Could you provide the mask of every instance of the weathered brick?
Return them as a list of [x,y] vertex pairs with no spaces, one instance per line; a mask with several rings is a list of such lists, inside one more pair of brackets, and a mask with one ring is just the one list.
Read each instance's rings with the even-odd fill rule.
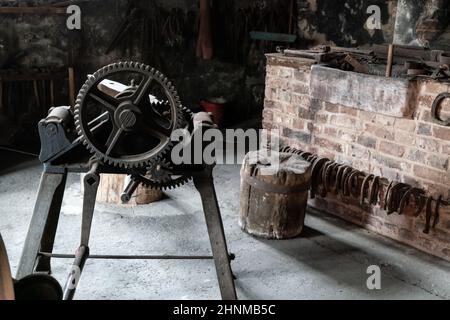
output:
[[271,130],[273,125],[273,123],[271,122],[267,122],[263,120],[262,123],[262,128],[267,130]]
[[450,144],[448,145],[443,145],[442,148],[442,153],[448,155],[450,155]]
[[420,94],[435,96],[443,92],[448,92],[449,90],[449,85],[445,83],[429,80],[431,81],[426,81],[422,83],[421,82]]
[[441,126],[434,126],[433,131],[433,136],[439,139],[450,141],[450,128],[445,127]]
[[371,154],[369,150],[361,146],[357,145],[350,145],[348,155],[354,158],[362,160],[369,160]]
[[350,132],[346,132],[341,130],[339,133],[339,140],[349,143],[352,143],[356,141],[357,137],[358,136],[354,133]]
[[352,165],[354,168],[363,172],[370,172],[370,162],[366,160],[360,159],[362,160],[357,159],[355,159],[352,161]]
[[272,77],[277,75],[278,69],[277,67],[269,65],[267,65],[266,68],[266,73],[267,77]]
[[376,113],[363,110],[360,110],[359,115],[360,120],[362,120],[364,122],[370,122],[375,123],[376,115]]
[[279,89],[286,90],[290,90],[291,88],[291,83],[288,79],[276,78],[266,79],[266,85],[270,88],[276,88],[278,91]]
[[336,126],[355,130],[358,126],[357,119],[352,117],[347,116],[347,115],[340,114],[338,115],[331,115],[330,119],[330,123]]
[[338,105],[327,102],[323,102],[324,107],[327,112],[334,113],[338,113],[339,111],[339,107]]
[[291,103],[292,99],[291,91],[285,90],[279,89],[281,90],[277,90],[277,96],[276,94],[277,99],[283,102]]
[[338,129],[337,129],[333,127],[326,126],[324,129],[323,133],[327,135],[328,136],[334,137],[338,137]]
[[277,95],[277,91],[276,88],[268,87],[266,87],[265,92],[265,99],[269,100],[273,100],[275,99]]
[[379,154],[374,154],[372,157],[374,161],[383,167],[387,167],[387,168],[405,171],[410,171],[412,168],[411,164],[408,163],[399,159],[393,158]]
[[314,140],[315,144],[316,144],[321,147],[339,152],[340,153],[342,153],[343,152],[343,148],[341,144],[336,142],[331,141],[325,138],[321,138],[317,137]]
[[307,119],[307,120],[311,119],[311,113],[309,109],[301,106],[298,106],[295,108],[296,112],[295,112],[297,116],[303,119]]
[[379,175],[389,180],[394,181],[399,181],[401,176],[400,171],[399,173],[398,169],[393,169],[386,167],[382,167]]
[[406,148],[397,144],[384,141],[381,141],[380,143],[379,150],[384,153],[387,154],[392,155],[396,157],[403,157],[406,151]]
[[359,110],[354,108],[344,107],[346,106],[340,106],[339,108],[339,112],[341,113],[350,115],[356,117],[358,116]]
[[265,99],[264,102],[264,109],[270,109],[274,108],[274,101]]
[[407,156],[407,159],[411,161],[424,164],[426,162],[427,154],[428,153],[419,150],[413,149],[414,150],[410,150]]
[[365,125],[365,131],[380,138],[392,141],[393,139],[394,141],[394,133],[388,128],[382,127],[378,125],[369,123]]
[[301,94],[309,94],[309,85],[299,82],[297,82],[292,85],[292,90],[294,93]]
[[309,109],[311,113],[312,114],[316,114],[321,111],[323,111],[323,103],[321,100],[315,99],[310,99],[310,102]]
[[435,96],[425,95],[419,95],[417,99],[418,105],[418,109],[421,110],[431,110],[431,107],[435,98]]
[[292,96],[292,104],[303,107],[308,108],[310,104],[310,99],[308,95],[302,94],[293,93]]
[[277,109],[283,114],[296,115],[298,110],[293,104],[285,103],[280,103],[280,108]]
[[273,112],[268,109],[264,109],[263,112],[263,120],[267,122],[272,122],[273,120]]
[[293,130],[289,128],[283,128],[282,135],[291,139],[296,139],[300,141],[300,142],[309,143],[311,140],[311,134],[306,132]]
[[418,137],[417,140],[417,146],[422,149],[427,150],[431,152],[439,153],[440,148],[440,144],[438,140],[436,140],[428,138]]
[[308,84],[309,84],[310,80],[310,73],[309,69],[308,71],[304,69],[295,69],[294,72],[294,79],[301,82]]
[[441,170],[446,171],[449,167],[449,161],[450,161],[448,156],[429,155],[426,162],[427,165],[435,168]]
[[[297,130],[301,130],[305,129],[305,125],[306,123],[303,119],[297,118],[293,118],[293,128]],[[308,127],[307,129],[309,129]]]
[[415,135],[405,131],[396,131],[394,134],[394,141],[405,145],[413,146],[415,147],[416,140],[416,136]]
[[388,126],[389,127],[394,125],[396,118],[384,115],[378,114],[377,113],[375,120],[375,122],[384,126]]
[[428,110],[423,110],[420,115],[420,120],[428,123],[433,123],[434,121],[431,115],[431,112]]
[[432,130],[431,124],[421,123],[419,123],[418,127],[417,132],[419,135],[430,136],[431,136],[431,128]]
[[407,119],[401,118],[397,119],[396,118],[394,126],[396,130],[398,129],[410,132],[414,132],[416,128],[416,124],[415,121]]
[[293,76],[294,70],[291,68],[282,67],[278,67],[278,77],[283,78],[292,78]]
[[318,114],[317,116],[316,114],[316,119],[317,123],[323,124],[327,124],[328,122],[328,115],[324,114]]
[[363,135],[358,137],[357,142],[362,145],[369,148],[375,149],[377,144],[377,139],[374,138],[369,136]]
[[436,182],[437,183],[443,183],[444,180],[445,182],[445,176],[441,171],[433,169],[423,166],[419,165],[415,165],[414,168],[414,172],[418,177]]

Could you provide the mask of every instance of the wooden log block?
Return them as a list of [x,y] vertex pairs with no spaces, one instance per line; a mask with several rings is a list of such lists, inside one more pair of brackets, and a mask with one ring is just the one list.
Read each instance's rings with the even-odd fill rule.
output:
[[[244,161],[241,171],[241,184],[240,217],[239,224],[243,230],[252,235],[272,239],[284,239],[296,237],[300,234],[303,228],[309,189],[311,181],[311,164],[298,155],[287,153],[274,153],[279,156],[280,162],[275,173],[269,175],[263,174],[263,170],[274,164],[270,157],[265,156],[261,151],[248,153]],[[257,156],[258,161],[254,162]]]
[[0,301],[9,300],[14,300],[15,296],[14,294],[13,279],[11,273],[8,257],[5,246],[2,239],[0,234]]
[[[102,174],[101,177],[97,195],[97,201],[101,203],[118,204],[123,204],[121,200],[121,194],[125,189],[129,181],[126,175],[108,174]],[[129,203],[126,204],[131,206],[149,204],[158,201],[162,199],[163,195],[162,191],[150,189],[140,185],[135,192]]]

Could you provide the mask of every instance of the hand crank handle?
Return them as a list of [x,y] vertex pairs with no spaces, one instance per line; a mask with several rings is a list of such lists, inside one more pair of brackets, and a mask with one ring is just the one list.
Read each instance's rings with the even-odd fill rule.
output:
[[121,196],[121,199],[122,203],[126,204],[127,203],[130,201],[132,196],[138,187],[140,183],[138,181],[132,180],[131,180],[124,191]]

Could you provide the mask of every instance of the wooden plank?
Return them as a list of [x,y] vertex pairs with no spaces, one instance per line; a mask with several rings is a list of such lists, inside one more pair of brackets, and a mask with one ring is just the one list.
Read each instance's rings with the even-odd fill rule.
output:
[[44,6],[40,7],[0,7],[0,14],[67,14],[66,9],[67,8],[61,7],[51,7]]

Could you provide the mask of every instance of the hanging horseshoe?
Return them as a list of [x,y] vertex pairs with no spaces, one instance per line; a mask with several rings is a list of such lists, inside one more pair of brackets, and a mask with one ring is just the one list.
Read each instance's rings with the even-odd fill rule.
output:
[[[314,199],[319,190],[318,188],[320,184],[321,174],[320,174],[322,169],[323,169],[324,164],[331,160],[324,158],[317,158],[312,167],[312,169],[311,194],[310,192],[311,199]],[[322,189],[321,195],[323,194],[323,190]]]
[[439,223],[440,215],[439,213],[440,207],[442,203],[442,195],[440,195],[436,201],[435,213],[434,218],[433,224],[433,228],[435,228],[438,223]]
[[346,188],[344,189],[344,193],[348,196],[353,196],[351,195],[358,196],[358,194],[356,194],[358,191],[358,179],[359,177],[362,173],[361,172],[357,170],[353,170],[349,176],[345,184]]
[[426,221],[425,228],[423,231],[423,233],[428,234],[430,230],[430,227],[432,215],[433,214],[432,210],[432,206],[433,196],[432,198],[431,196],[427,198],[426,205],[426,218],[425,216]]
[[368,182],[375,177],[373,176],[375,175],[371,174],[365,177],[361,186],[360,201],[360,205],[363,206],[364,204],[365,197],[365,193],[367,186]]
[[434,120],[437,123],[444,126],[450,126],[450,118],[444,120],[440,117],[439,110],[442,103],[445,99],[450,98],[450,93],[446,92],[448,93],[442,93],[437,96],[433,103],[431,113]]
[[387,187],[385,193],[384,198],[383,209],[386,210],[387,210],[388,204],[388,198],[390,191],[390,190],[392,187],[394,183],[394,181],[391,181]]
[[419,202],[424,193],[424,191],[418,188],[411,188],[405,192],[400,201],[398,213],[400,215],[402,215],[406,206],[409,205],[409,201],[412,195],[413,197],[414,195],[415,200],[418,205],[418,210],[417,208],[414,214],[415,217],[419,216],[421,212],[423,209],[423,207]]
[[381,177],[377,176],[373,178],[371,183],[369,189],[368,195],[369,205],[376,205],[378,202],[379,183],[380,178]]

